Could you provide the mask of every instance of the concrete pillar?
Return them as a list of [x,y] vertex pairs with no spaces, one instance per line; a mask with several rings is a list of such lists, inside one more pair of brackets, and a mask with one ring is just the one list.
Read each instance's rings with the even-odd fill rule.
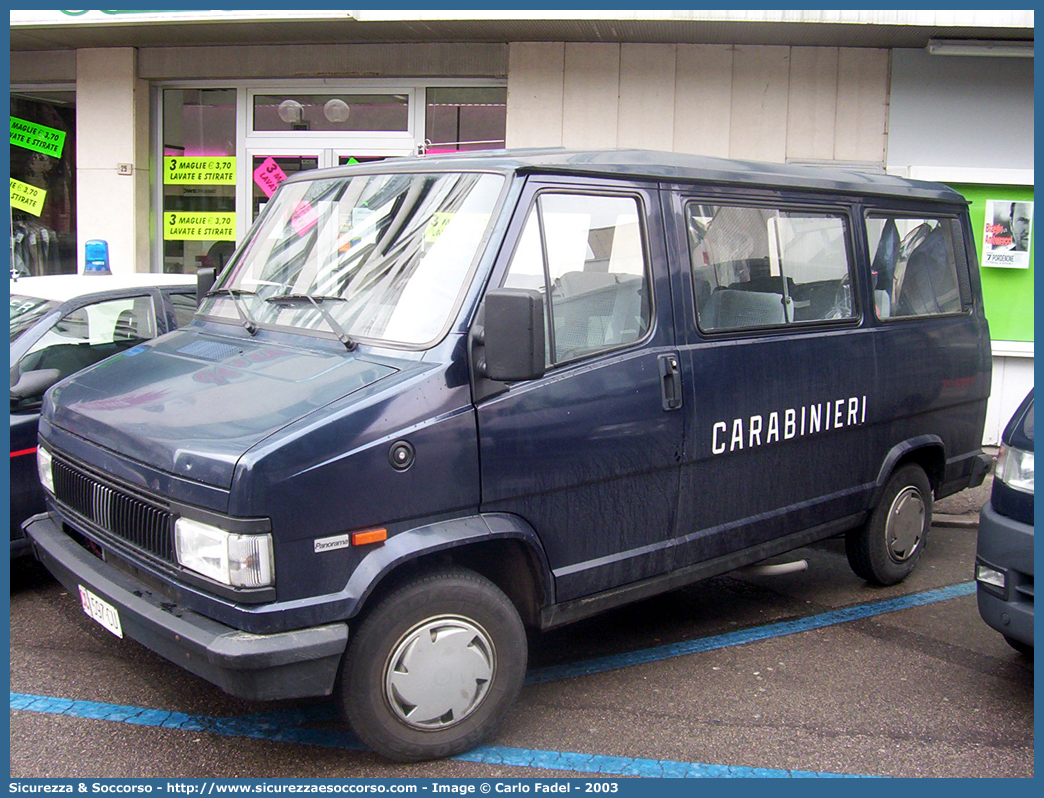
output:
[[77,121],[76,130],[77,186],[78,268],[82,273],[84,266],[84,243],[91,238],[108,241],[111,271],[115,274],[150,271],[149,202],[149,83],[137,78],[137,50],[132,48],[78,49],[76,60]]

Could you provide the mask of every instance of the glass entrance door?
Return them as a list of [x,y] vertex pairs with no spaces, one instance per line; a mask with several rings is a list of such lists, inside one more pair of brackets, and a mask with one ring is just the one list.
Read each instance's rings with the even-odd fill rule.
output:
[[331,148],[318,149],[300,148],[285,150],[280,148],[249,149],[249,191],[251,215],[251,223],[259,214],[280,183],[294,174],[312,169],[375,162],[392,156],[388,154],[366,154]]
[[250,151],[249,167],[246,171],[250,179],[250,221],[256,219],[262,209],[281,183],[293,174],[318,168],[327,165],[324,150],[300,151],[296,153],[276,152],[270,151]]

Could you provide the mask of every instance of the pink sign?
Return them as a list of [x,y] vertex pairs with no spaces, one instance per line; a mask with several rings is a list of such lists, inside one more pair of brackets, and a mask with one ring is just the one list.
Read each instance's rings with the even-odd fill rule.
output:
[[307,202],[301,201],[295,208],[292,214],[291,221],[291,227],[298,236],[302,236],[316,224],[318,220],[318,212]]
[[287,179],[287,175],[278,165],[272,157],[268,157],[253,173],[253,177],[255,182],[269,199],[273,195],[279,184]]

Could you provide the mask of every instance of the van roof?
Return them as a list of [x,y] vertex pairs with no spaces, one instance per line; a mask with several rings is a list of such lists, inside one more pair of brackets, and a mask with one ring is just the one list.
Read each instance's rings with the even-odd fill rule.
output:
[[[577,150],[552,148],[480,151],[407,157],[356,166],[342,167],[327,172],[350,174],[410,171],[432,171],[451,170],[562,174],[585,176],[609,176],[651,179],[663,182],[692,182],[779,188],[794,188],[835,193],[869,194],[934,200],[968,204],[959,193],[942,184],[827,166],[811,166],[729,159],[637,149]],[[291,179],[309,179],[302,174]]]

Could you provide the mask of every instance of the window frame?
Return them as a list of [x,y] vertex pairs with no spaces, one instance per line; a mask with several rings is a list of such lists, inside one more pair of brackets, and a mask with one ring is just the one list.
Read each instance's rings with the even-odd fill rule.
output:
[[[547,372],[598,357],[643,345],[653,336],[657,322],[657,312],[655,282],[649,238],[649,210],[643,194],[639,191],[623,187],[617,190],[603,185],[582,186],[574,184],[540,184],[530,195],[524,208],[520,207],[519,221],[499,284],[502,288],[510,276],[513,264],[532,214],[536,212],[544,278],[544,290],[545,336],[550,332],[548,339],[548,352],[550,361],[545,364]],[[543,230],[542,213],[538,210],[540,199],[547,194],[632,200],[636,203],[643,264],[644,288],[647,292],[648,324],[642,336],[636,340],[597,350],[559,361],[555,360],[553,329],[554,320],[549,285],[550,280],[549,267]]]
[[[876,324],[886,325],[920,320],[954,318],[968,316],[974,312],[974,292],[971,286],[971,262],[967,255],[964,235],[958,239],[952,225],[957,224],[963,232],[964,222],[958,214],[926,211],[914,208],[910,209],[900,206],[895,209],[882,207],[878,205],[867,205],[863,207],[861,216],[863,243],[869,271],[872,267],[875,253],[870,252],[871,247],[868,223],[871,217],[930,221],[937,221],[941,225],[950,224],[950,240],[954,271],[961,307],[958,311],[900,316],[890,315],[883,319],[878,316],[875,304],[872,317]],[[963,282],[959,271],[964,262],[967,273]]]
[[[683,240],[692,304],[692,321],[699,336],[709,338],[748,337],[786,333],[797,334],[821,328],[839,329],[860,327],[867,317],[865,309],[863,278],[858,258],[856,214],[851,203],[838,204],[790,199],[779,201],[766,197],[747,198],[724,193],[706,194],[683,193],[679,196],[681,215],[680,234]],[[817,319],[785,321],[781,324],[708,330],[701,326],[699,302],[696,293],[695,272],[692,246],[688,233],[689,208],[694,205],[714,205],[720,207],[728,207],[775,210],[788,213],[801,212],[840,219],[842,223],[852,308],[852,316],[840,319]]]

